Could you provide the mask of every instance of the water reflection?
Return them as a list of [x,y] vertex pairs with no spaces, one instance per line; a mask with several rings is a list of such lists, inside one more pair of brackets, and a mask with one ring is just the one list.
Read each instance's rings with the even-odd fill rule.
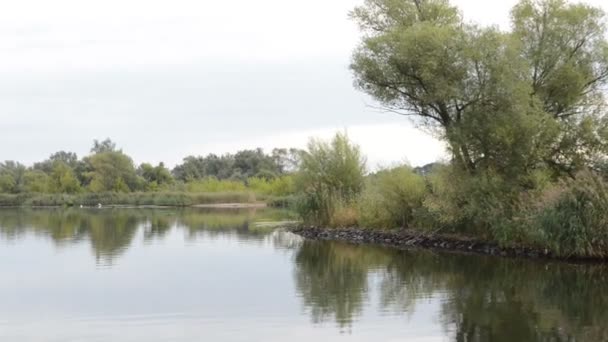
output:
[[[25,244],[29,238],[53,242],[59,249],[88,245],[97,263],[109,266],[117,272],[100,275],[80,265],[79,273],[63,274],[70,279],[56,278],[56,286],[48,289],[57,295],[57,303],[34,283],[24,289],[23,284],[45,270],[33,263],[0,268],[6,312],[0,311],[0,338],[4,319],[10,319],[16,309],[36,313],[44,302],[52,313],[67,302],[74,301],[74,311],[67,314],[76,317],[106,313],[112,316],[135,314],[178,313],[186,317],[213,317],[218,333],[229,330],[234,317],[267,325],[256,334],[253,323],[241,337],[254,337],[269,333],[268,326],[277,326],[277,318],[299,330],[302,336],[326,336],[310,334],[298,321],[304,307],[304,321],[313,323],[307,328],[317,331],[329,323],[333,331],[360,337],[364,332],[369,340],[395,340],[407,332],[420,330],[419,321],[433,328],[429,336],[455,341],[608,341],[608,268],[600,265],[579,265],[416,251],[402,251],[386,248],[304,240],[260,222],[290,220],[290,214],[272,210],[242,210],[218,211],[189,209],[19,210],[0,210],[0,244]],[[206,241],[205,247],[184,251],[184,245],[175,244],[176,235],[193,242]],[[146,293],[164,293],[168,288],[176,290],[169,297],[147,298]],[[130,260],[121,271],[119,267],[111,267],[121,259]],[[18,271],[23,281],[10,283],[10,276]],[[123,283],[141,282],[134,293]],[[160,246],[156,249],[133,248],[142,244]],[[105,293],[102,303],[97,303],[94,293]],[[172,318],[163,324],[184,324],[181,320]],[[172,242],[175,249],[163,249],[163,244]],[[91,284],[80,278],[95,277]],[[137,250],[136,255],[125,253],[131,249]],[[98,282],[103,282],[103,287],[95,291]],[[32,249],[23,249],[20,253],[29,254]],[[31,306],[23,306],[33,297]],[[185,265],[168,272],[175,265]]]
[[298,290],[314,322],[333,320],[341,327],[351,325],[361,314],[370,291],[370,279],[380,278],[378,293],[380,310],[389,314],[400,314],[407,318],[409,314],[416,311],[416,305],[430,298],[440,298],[440,319],[447,335],[451,335],[455,341],[608,341],[608,330],[605,323],[608,318],[608,283],[606,267],[597,265],[572,265],[513,260],[474,256],[437,254],[425,251],[404,251],[336,243],[306,241],[302,243],[295,257],[297,266],[295,276]]
[[206,238],[218,238],[224,236],[230,236],[242,241],[262,241],[271,229],[260,228],[256,223],[262,221],[284,220],[292,217],[288,212],[276,210],[258,210],[254,209],[240,210],[218,210],[185,208],[179,209],[52,209],[30,210],[0,209],[0,236],[3,240],[16,241],[28,234],[50,238],[58,247],[88,241],[98,262],[110,265],[130,247],[136,234],[141,231],[144,241],[162,240],[172,229],[184,229],[189,239]]

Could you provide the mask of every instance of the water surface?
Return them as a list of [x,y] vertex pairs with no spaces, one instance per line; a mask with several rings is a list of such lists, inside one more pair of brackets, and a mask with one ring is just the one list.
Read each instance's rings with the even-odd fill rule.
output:
[[608,268],[596,265],[577,265],[417,251],[401,251],[382,247],[356,246],[343,243],[306,241],[267,223],[291,219],[289,213],[270,210],[134,209],[71,209],[43,210],[1,209],[0,214],[0,341],[148,341],[492,341],[608,341]]

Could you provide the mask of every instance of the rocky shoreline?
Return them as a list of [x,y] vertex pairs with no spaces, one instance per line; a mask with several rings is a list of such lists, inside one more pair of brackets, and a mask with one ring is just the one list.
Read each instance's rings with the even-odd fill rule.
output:
[[357,228],[348,228],[330,229],[314,227],[294,226],[287,230],[308,239],[319,240],[329,240],[342,241],[357,244],[370,244],[387,246],[402,249],[421,248],[441,251],[515,258],[548,259],[559,260],[571,262],[605,262],[605,260],[573,258],[565,258],[557,256],[548,251],[525,247],[501,247],[496,243],[455,236],[436,234],[425,234],[409,230],[376,230]]

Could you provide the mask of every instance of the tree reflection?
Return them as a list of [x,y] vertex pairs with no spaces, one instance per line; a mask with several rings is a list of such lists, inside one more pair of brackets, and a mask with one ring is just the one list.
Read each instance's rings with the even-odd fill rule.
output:
[[305,306],[310,313],[314,322],[321,322],[333,318],[341,328],[350,327],[356,317],[360,315],[367,297],[368,285],[368,271],[383,262],[384,255],[361,249],[355,249],[348,245],[339,243],[319,243],[312,241],[303,241],[295,256],[296,268],[295,274],[297,290],[304,302]]
[[184,229],[190,239],[199,237],[212,239],[226,237],[247,241],[263,241],[271,230],[260,229],[253,223],[257,220],[280,220],[284,218],[284,213],[272,210],[218,210],[180,209],[72,209],[46,209],[42,210],[22,209],[1,209],[0,218],[0,238],[7,240],[15,240],[30,234],[49,237],[56,245],[61,247],[85,241],[90,242],[94,256],[99,263],[110,265],[129,248],[140,231],[144,241],[163,238],[173,229]]
[[[348,245],[339,243],[307,241],[301,244],[295,256],[296,263],[295,278],[298,293],[314,322],[334,321],[341,327],[353,325],[362,310],[371,291],[379,291],[378,298],[382,310],[401,314],[407,317],[416,310],[416,304],[431,297],[440,299],[439,315],[446,332],[457,341],[608,341],[608,330],[604,327],[608,317],[605,307],[608,303],[607,268],[596,265],[574,265],[449,254],[445,255],[424,251],[399,251],[391,249]],[[378,286],[370,287],[372,276],[380,278]]]
[[171,230],[175,223],[175,217],[169,213],[164,215],[162,214],[152,215],[144,225],[144,229],[143,232],[145,241],[150,241],[154,239],[161,239],[165,237]]

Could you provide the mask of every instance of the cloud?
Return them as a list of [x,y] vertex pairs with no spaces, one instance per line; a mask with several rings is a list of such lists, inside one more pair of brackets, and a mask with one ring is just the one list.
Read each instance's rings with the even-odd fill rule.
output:
[[[401,118],[379,114],[365,106],[374,102],[353,88],[348,63],[361,34],[346,13],[364,0],[309,0],[305,1],[261,0],[202,1],[198,0],[109,0],[96,2],[76,0],[22,0],[5,2],[0,13],[0,52],[2,56],[0,86],[0,158],[21,160],[29,164],[61,149],[86,154],[92,140],[111,137],[137,160],[177,162],[185,155],[256,147],[259,143],[268,148],[279,142],[284,146],[302,146],[310,135],[330,136],[334,131],[347,127],[369,156],[370,165],[408,160],[414,165],[431,161],[442,155],[437,141],[411,131]],[[509,10],[517,0],[496,1],[454,0],[468,20],[508,28]],[[590,0],[592,4],[608,7],[603,0]]]

